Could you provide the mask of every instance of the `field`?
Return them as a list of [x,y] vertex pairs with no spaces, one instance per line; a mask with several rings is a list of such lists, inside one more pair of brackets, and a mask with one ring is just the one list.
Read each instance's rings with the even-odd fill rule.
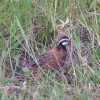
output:
[[[0,100],[56,100],[100,100],[100,0],[1,0],[0,3]],[[35,59],[35,53],[38,54],[42,53],[52,47],[54,39],[57,35],[56,29],[58,25],[65,26],[64,29],[68,29],[73,40],[75,44],[79,54],[82,58],[82,64],[80,66],[77,64],[69,70],[68,74],[65,76],[60,73],[56,70],[47,72],[41,70],[36,77],[31,71],[24,68],[18,70],[23,70],[24,74],[25,72],[24,80],[22,75],[18,78],[15,77],[16,70],[19,68],[18,61],[20,56],[23,51],[30,55]],[[86,44],[86,49],[90,53],[84,54],[81,49],[82,42]],[[69,84],[67,78],[70,74],[74,77],[73,82]],[[84,37],[83,41],[81,41],[80,36],[83,31]],[[65,22],[68,17],[69,23]],[[90,41],[85,41],[88,37]],[[81,52],[85,56],[82,57]],[[30,78],[30,74],[33,75]]]

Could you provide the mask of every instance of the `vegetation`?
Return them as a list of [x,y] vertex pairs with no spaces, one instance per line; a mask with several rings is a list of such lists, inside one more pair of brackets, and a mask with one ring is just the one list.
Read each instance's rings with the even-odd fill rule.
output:
[[[19,100],[54,100],[89,100],[99,100],[100,98],[100,1],[98,0],[1,0],[0,3],[0,100],[12,100],[16,100],[17,97],[18,99]],[[30,55],[34,55],[35,52],[39,53],[44,51],[51,46],[52,42],[57,34],[56,31],[56,26],[60,24],[60,20],[61,20],[65,21],[68,16],[70,22],[69,23],[71,26],[72,30],[70,33],[75,42],[77,46],[78,51],[80,52],[80,46],[81,42],[79,36],[81,31],[80,29],[80,25],[82,25],[91,32],[89,34],[91,41],[88,46],[88,50],[92,50],[91,55],[88,61],[91,66],[88,66],[88,68],[82,67],[77,65],[68,72],[72,72],[75,77],[75,79],[74,83],[70,84],[67,83],[67,79],[63,75],[58,72],[55,72],[59,74],[56,78],[56,74],[54,72],[50,72],[46,73],[42,72],[39,73],[41,77],[41,78],[34,77],[34,79],[30,79],[30,74],[31,72],[25,69],[23,69],[25,73],[25,81],[24,83],[19,81],[18,80],[14,75],[17,67],[18,61],[19,56],[21,55],[21,51],[26,51]],[[8,87],[9,86],[15,89],[14,91]],[[41,45],[35,45],[36,42]]]

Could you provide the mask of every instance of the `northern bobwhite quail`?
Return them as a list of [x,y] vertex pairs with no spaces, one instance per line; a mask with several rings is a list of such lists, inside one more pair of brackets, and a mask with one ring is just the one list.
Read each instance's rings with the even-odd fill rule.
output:
[[57,68],[58,69],[62,67],[66,59],[67,51],[67,49],[66,49],[69,44],[70,46],[71,41],[69,37],[67,36],[65,35],[67,34],[62,34],[58,35],[58,36],[55,42],[55,45],[52,49],[48,50],[44,53],[40,55],[39,56],[36,61],[37,62],[32,62],[31,65],[30,65],[26,67],[30,70],[34,70],[33,71],[40,67],[40,68],[44,70],[48,70],[52,68]]

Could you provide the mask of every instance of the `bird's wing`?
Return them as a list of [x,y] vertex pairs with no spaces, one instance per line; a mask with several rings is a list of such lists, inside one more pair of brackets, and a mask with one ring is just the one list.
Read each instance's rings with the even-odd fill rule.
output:
[[45,52],[45,53],[40,55],[38,59],[38,62],[40,66],[41,66],[51,61],[52,59],[53,61],[54,56],[52,52],[50,51],[49,51]]

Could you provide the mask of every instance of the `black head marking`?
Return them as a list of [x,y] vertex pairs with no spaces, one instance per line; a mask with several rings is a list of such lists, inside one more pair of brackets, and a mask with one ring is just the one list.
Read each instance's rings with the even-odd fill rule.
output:
[[60,49],[62,49],[66,50],[66,46],[70,44],[70,42],[71,42],[69,37],[65,36],[64,36],[57,42],[59,42],[57,47]]

